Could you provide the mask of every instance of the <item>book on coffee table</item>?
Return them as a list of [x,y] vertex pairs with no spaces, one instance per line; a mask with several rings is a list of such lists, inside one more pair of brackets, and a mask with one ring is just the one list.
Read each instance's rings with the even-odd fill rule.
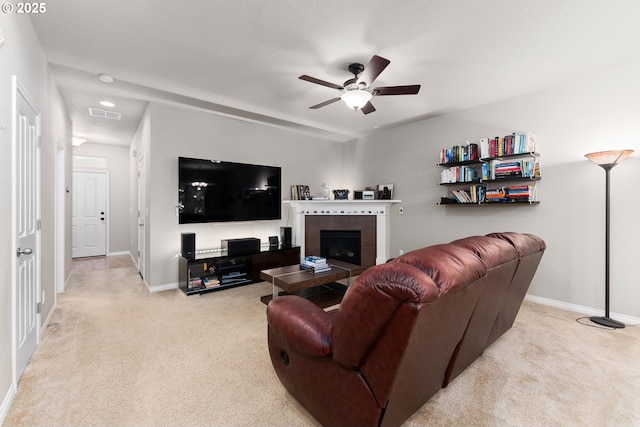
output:
[[327,263],[326,258],[318,256],[305,256],[304,260],[300,265],[301,268],[314,273],[317,273],[325,271],[330,271],[331,267]]

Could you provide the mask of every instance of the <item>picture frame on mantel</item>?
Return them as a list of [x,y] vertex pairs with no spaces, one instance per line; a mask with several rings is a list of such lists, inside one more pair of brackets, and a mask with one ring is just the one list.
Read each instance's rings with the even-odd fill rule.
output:
[[378,184],[377,189],[377,191],[378,199],[383,200],[392,200],[393,198],[393,184]]

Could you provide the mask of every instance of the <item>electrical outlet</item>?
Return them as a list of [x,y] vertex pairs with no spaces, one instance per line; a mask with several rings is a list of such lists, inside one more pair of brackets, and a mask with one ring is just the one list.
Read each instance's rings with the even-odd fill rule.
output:
[[404,214],[404,209],[403,207],[399,207],[398,210],[399,214],[402,215]]
[[403,255],[404,254],[404,250],[402,249],[399,250],[399,255]]

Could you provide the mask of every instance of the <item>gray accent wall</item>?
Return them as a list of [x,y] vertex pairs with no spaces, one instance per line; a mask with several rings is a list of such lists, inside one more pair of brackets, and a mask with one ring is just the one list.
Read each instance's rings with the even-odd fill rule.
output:
[[[355,187],[378,183],[394,183],[394,198],[401,199],[405,212],[401,217],[394,206],[391,221],[391,248],[392,254],[471,235],[480,235],[496,231],[517,231],[537,234],[545,240],[548,247],[529,292],[533,297],[604,311],[605,171],[585,158],[586,153],[611,149],[635,149],[634,155],[611,170],[611,312],[640,318],[640,289],[635,268],[638,259],[637,242],[640,237],[640,199],[637,188],[640,178],[640,64],[636,63],[567,82],[559,86],[491,104],[422,121],[347,143],[345,147],[345,164],[349,164]],[[515,131],[530,131],[537,135],[542,177],[538,185],[539,206],[438,206],[436,202],[447,189],[437,185],[441,168],[437,167],[440,148],[477,141],[482,137],[503,136]]]

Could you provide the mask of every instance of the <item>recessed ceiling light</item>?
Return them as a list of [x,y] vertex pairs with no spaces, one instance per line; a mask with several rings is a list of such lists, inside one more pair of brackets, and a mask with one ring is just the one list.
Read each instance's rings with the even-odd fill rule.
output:
[[100,104],[106,107],[115,107],[115,104],[109,101],[100,101]]
[[72,139],[72,145],[74,146],[78,146],[82,144],[87,141],[87,139],[75,136],[73,136]]
[[107,83],[112,83],[114,82],[114,78],[112,76],[105,74],[99,74],[98,77],[100,81]]

